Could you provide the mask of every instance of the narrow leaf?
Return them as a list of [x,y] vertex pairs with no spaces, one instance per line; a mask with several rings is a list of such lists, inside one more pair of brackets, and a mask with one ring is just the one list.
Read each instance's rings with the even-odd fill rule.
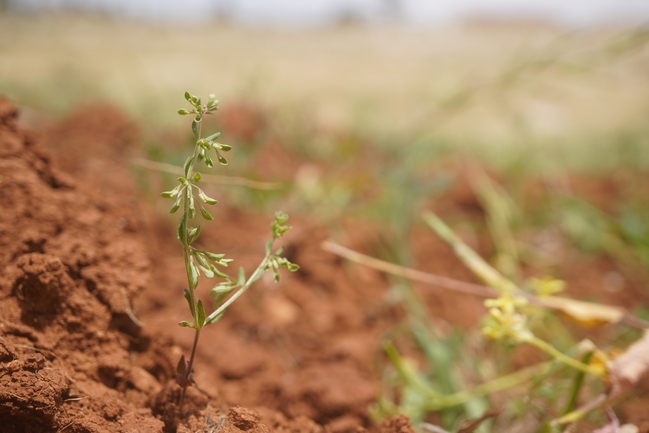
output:
[[206,220],[213,220],[213,216],[204,208],[202,204],[199,203],[199,207],[202,217]]
[[221,165],[228,165],[228,161],[217,151],[217,157]]
[[202,255],[203,254],[211,260],[215,261],[219,261],[223,259],[225,255],[226,254],[217,254],[206,251],[201,251]]
[[210,269],[214,272],[215,275],[221,278],[227,279],[229,276],[221,271],[213,265],[210,265]]
[[199,265],[199,268],[207,278],[212,278],[216,275],[215,274],[210,267],[204,267]]
[[195,121],[197,120],[193,120],[191,126],[193,134],[197,137],[198,137],[198,122]]
[[194,258],[198,261],[199,265],[204,267],[208,267],[210,266],[204,255],[205,254],[200,251],[195,251],[192,253]]
[[187,301],[188,305],[189,305],[190,311],[193,317],[195,316],[195,309],[193,304],[192,303],[191,298],[191,294],[189,290],[190,289],[184,289],[183,294],[183,295]]
[[199,329],[202,328],[205,323],[205,319],[206,317],[202,301],[198,299],[197,306],[197,326]]
[[179,222],[177,233],[178,238],[180,242],[184,245],[188,244],[187,243],[187,229],[186,218],[186,214],[183,214]]
[[219,101],[215,99],[216,97],[216,95],[212,94],[210,94],[208,100],[208,102],[207,106],[208,110],[213,110],[217,109]]
[[181,357],[177,365],[176,372],[180,375],[184,375],[186,372],[186,367],[187,369],[186,362],[184,355],[181,355]]
[[191,290],[193,290],[197,288],[199,277],[199,271],[197,266],[192,260],[190,263],[190,273],[188,276]]
[[295,272],[299,270],[300,268],[300,266],[298,265],[287,261],[283,266],[284,267],[291,272]]
[[242,286],[245,285],[246,278],[245,275],[245,271],[243,267],[239,267],[238,274],[238,285]]
[[199,236],[201,231],[201,226],[199,225],[198,227],[194,228],[191,229],[188,238],[188,243],[190,244],[194,242]]
[[209,263],[201,252],[195,251],[194,256],[198,262],[200,268],[203,272],[207,278],[213,278],[215,274],[213,268],[215,267]]
[[212,141],[219,137],[222,134],[219,132],[217,132],[205,138],[206,141]]
[[202,200],[206,203],[210,205],[214,205],[218,203],[218,201],[206,195],[203,190],[199,188],[198,190],[198,194],[201,199]]
[[194,198],[192,193],[188,191],[188,195],[187,199],[189,203],[188,205],[189,211],[189,219],[193,219],[196,213],[195,204]]
[[179,321],[179,326],[184,327],[192,328],[195,329],[196,327],[193,323],[186,321],[181,321],[180,323]]
[[189,156],[191,157],[188,157],[183,166],[184,174],[185,178],[189,177],[189,172],[191,168],[192,164],[192,163],[194,160],[194,156]]
[[182,200],[183,194],[179,194],[176,199],[174,203],[170,209],[170,213],[175,213],[179,208],[181,204]]
[[167,198],[172,198],[178,195],[178,193],[180,189],[180,184],[173,189],[169,191],[162,192],[161,195],[162,197]]
[[227,282],[222,282],[214,286],[209,293],[211,295],[215,295],[226,294],[230,292],[236,287],[233,282],[225,281]]

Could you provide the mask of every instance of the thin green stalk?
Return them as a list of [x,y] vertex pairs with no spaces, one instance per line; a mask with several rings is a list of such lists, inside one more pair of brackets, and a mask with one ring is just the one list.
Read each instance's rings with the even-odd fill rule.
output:
[[408,369],[408,368],[399,354],[395,346],[391,343],[387,343],[384,347],[384,349],[394,367],[396,368],[397,372],[401,378],[405,382],[414,387],[421,393],[427,395],[432,399],[439,399],[444,398],[443,394],[436,391],[426,384],[425,384],[414,375],[412,371]]
[[515,372],[492,380],[492,381],[479,385],[468,391],[463,391],[439,398],[433,399],[428,406],[428,410],[441,410],[455,406],[462,405],[475,398],[493,394],[519,385],[544,370],[550,367],[550,361],[540,364],[522,369]]
[[470,390],[466,391],[461,391],[453,394],[445,395],[439,393],[417,379],[405,364],[395,348],[392,344],[386,344],[384,348],[387,354],[402,380],[414,387],[421,393],[428,396],[430,400],[427,406],[427,410],[442,410],[465,404],[475,398],[493,394],[519,385],[551,367],[551,361],[546,362],[522,369],[510,374],[494,379],[489,382],[476,386]]
[[516,285],[491,266],[481,257],[461,240],[438,216],[431,212],[426,212],[422,215],[424,220],[436,233],[440,237],[451,247],[458,258],[477,276],[487,285],[500,292],[508,292],[513,293],[518,291]]
[[257,268],[249,278],[243,286],[242,286],[232,295],[206,318],[206,323],[211,323],[211,321],[215,320],[238,298],[255,282],[262,276],[271,254],[267,254]]
[[[579,370],[576,374],[570,391],[570,395],[565,407],[562,413],[562,416],[567,414],[575,410],[578,396],[582,386],[585,375],[585,372]],[[594,352],[590,351],[582,357],[582,363],[587,365],[592,357]]]
[[442,395],[419,381],[412,373],[403,362],[393,345],[389,344],[385,346],[385,350],[392,363],[403,380],[423,394],[428,396],[430,400],[427,406],[427,410],[442,410],[465,404],[475,398],[493,394],[500,391],[517,386],[550,367],[552,362],[547,362],[522,369],[516,372],[495,379],[489,382],[479,385],[468,391],[463,391],[448,395]]
[[[196,311],[197,302],[195,296],[195,290],[192,286],[191,277],[192,270],[191,269],[191,260],[190,247],[188,242],[185,238],[184,242],[181,238],[181,241],[187,277],[190,296],[190,302],[193,307],[191,311]],[[195,144],[190,165],[186,178],[191,179],[194,170],[194,166],[199,149],[198,145]],[[184,217],[186,218],[189,214],[189,202],[186,197],[183,200]],[[202,118],[202,108],[200,111],[201,120],[198,124],[197,131],[197,140],[201,140]],[[195,338],[195,345],[197,342],[197,338]],[[194,316],[194,320],[196,323],[196,319]]]
[[569,413],[558,418],[553,420],[550,424],[552,426],[558,426],[573,423],[581,419],[591,411],[603,404],[607,401],[607,394],[601,394],[596,397],[579,408]]
[[574,359],[566,355],[550,344],[534,336],[524,341],[527,342],[546,352],[557,360],[582,372],[593,375],[600,378],[604,375],[604,371],[590,366]]
[[[188,283],[189,293],[189,302],[192,306],[191,311],[196,313],[197,309],[197,303],[195,295],[195,290],[191,281],[191,256],[189,242],[185,239],[181,238],[181,242],[183,251],[183,255]],[[197,320],[194,313],[193,317],[195,328],[195,334],[189,360],[184,377],[187,383],[191,383],[191,379],[196,350],[200,335],[200,330],[202,326]],[[190,165],[186,178],[191,179],[199,147],[195,144]],[[186,196],[183,200],[183,208],[185,221],[189,213],[189,201]],[[185,398],[187,386],[182,387],[179,407],[182,407]],[[197,140],[201,140],[201,130],[202,122],[198,122],[197,133]],[[202,108],[201,110],[201,121],[202,119]]]

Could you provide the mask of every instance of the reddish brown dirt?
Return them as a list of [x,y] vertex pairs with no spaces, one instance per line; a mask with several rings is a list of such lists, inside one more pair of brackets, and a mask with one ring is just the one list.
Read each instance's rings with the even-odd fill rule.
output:
[[[189,354],[192,332],[175,324],[189,315],[181,294],[186,283],[179,246],[175,238],[175,219],[161,216],[148,199],[137,195],[128,160],[137,149],[137,128],[116,110],[100,106],[88,107],[47,130],[42,148],[34,134],[18,127],[16,110],[4,100],[0,104],[0,267],[0,427],[7,432],[214,432],[352,432],[413,433],[405,417],[394,417],[377,427],[367,409],[380,393],[381,340],[403,317],[402,309],[384,301],[389,280],[373,270],[349,265],[320,249],[320,242],[328,237],[327,229],[293,217],[294,230],[285,239],[287,257],[302,266],[299,274],[283,274],[279,286],[264,278],[230,308],[218,325],[204,329],[196,363],[196,387],[190,388],[183,414],[175,410],[179,394],[174,367],[181,354]],[[223,252],[249,271],[255,266],[268,236],[270,218],[218,204],[218,218],[229,223],[203,232],[201,240],[212,251]],[[434,318],[464,327],[474,327],[484,312],[482,300],[421,286],[417,288]],[[473,278],[442,242],[420,226],[412,235],[412,252],[418,268],[472,282]],[[616,265],[606,260],[582,275],[589,261],[559,269],[579,296],[601,292],[601,280]],[[437,202],[437,210],[447,215],[483,216],[482,208],[462,181],[450,195]],[[379,231],[364,223],[344,222],[347,247],[366,252],[379,241]],[[271,172],[296,171],[300,162],[274,142],[258,153],[275,162]],[[241,140],[264,137],[259,121],[242,108],[225,120],[240,125]],[[606,297],[606,301],[628,307],[648,301],[637,285],[631,283],[624,296]],[[633,411],[626,420],[643,420]],[[489,252],[489,246],[480,242],[479,249]]]

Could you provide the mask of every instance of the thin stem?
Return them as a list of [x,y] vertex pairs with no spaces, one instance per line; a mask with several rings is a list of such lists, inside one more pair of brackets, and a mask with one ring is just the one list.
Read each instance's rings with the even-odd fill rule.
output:
[[534,336],[523,341],[525,341],[537,347],[550,355],[559,361],[578,370],[582,371],[585,373],[593,375],[600,378],[603,376],[604,372],[574,359],[566,355],[550,344]]
[[[189,361],[187,367],[185,378],[189,380],[192,374],[193,366],[199,337],[200,333],[200,329],[196,329],[193,344]],[[182,390],[179,407],[182,407],[186,393],[187,387],[186,385]]]
[[[583,383],[585,372],[581,371],[578,371],[575,376],[568,401],[561,415],[565,415],[571,412],[575,409],[577,403],[577,399]],[[584,364],[588,364],[593,355],[594,352],[590,351],[583,356],[582,361]]]
[[601,394],[596,397],[585,404],[579,408],[559,418],[553,420],[550,424],[552,426],[556,426],[563,425],[575,422],[582,418],[591,411],[595,409],[607,401],[607,394]]
[[328,240],[322,243],[322,249],[338,255],[347,259],[384,272],[403,277],[408,279],[442,287],[467,294],[483,297],[497,297],[499,292],[488,287],[478,284],[465,282],[450,278],[428,273],[394,264],[377,259],[357,252]]
[[[197,319],[195,315],[197,310],[197,302],[191,280],[191,253],[189,244],[186,239],[183,241],[181,236],[181,240],[189,290],[189,299],[192,309],[194,324],[197,325]],[[200,334],[200,328],[196,328],[194,340],[189,362],[185,374],[185,378],[189,381],[191,376],[195,355],[197,345]],[[192,177],[194,165],[198,152],[198,145],[195,145],[191,163],[187,172],[187,182]],[[183,201],[184,218],[186,219],[189,215],[189,201],[186,196]],[[187,386],[183,386],[179,407],[181,407],[185,397]],[[197,137],[197,141],[200,140],[202,122],[198,122]],[[202,109],[200,114],[202,120]],[[190,194],[192,193],[190,188]]]
[[386,344],[385,349],[387,354],[402,379],[417,389],[420,393],[427,394],[429,399],[427,406],[428,410],[441,410],[456,406],[462,405],[477,397],[493,394],[518,385],[528,380],[532,377],[538,375],[540,371],[546,370],[551,366],[551,362],[547,362],[522,369],[510,374],[494,379],[489,382],[476,386],[472,389],[467,391],[461,391],[453,394],[443,395],[432,389],[419,381],[408,369],[399,355],[395,347],[391,344]]
[[[190,296],[190,302],[192,306],[192,311],[195,312],[197,303],[191,281],[191,276],[192,272],[191,267],[191,256],[190,247],[187,241],[181,241],[182,245],[187,277]],[[192,176],[195,162],[199,150],[199,146],[195,144],[191,162],[187,174],[187,181],[189,182]],[[184,215],[186,219],[189,215],[189,201],[185,197],[183,203]],[[200,140],[201,134],[202,121],[201,120],[198,124],[196,141]],[[202,120],[202,108],[200,114]],[[196,323],[196,317],[193,317],[193,318]]]
[[495,379],[489,382],[479,385],[468,391],[463,391],[439,398],[433,398],[428,405],[428,410],[440,410],[464,404],[477,397],[493,394],[518,385],[524,382],[550,366],[550,362],[540,364],[525,368],[510,374]]
[[443,394],[439,393],[427,384],[422,383],[407,367],[396,348],[391,342],[385,345],[384,349],[389,358],[392,365],[396,368],[397,372],[403,380],[423,394],[427,394],[430,399],[440,399],[444,398]]
[[262,261],[258,267],[248,279],[245,284],[238,289],[235,293],[222,304],[207,317],[205,323],[208,324],[222,313],[239,297],[256,281],[260,278],[271,254],[267,254]]
[[[499,292],[487,286],[458,280],[397,265],[362,254],[327,239],[321,244],[322,249],[352,261],[386,273],[402,277],[411,280],[467,294],[488,298],[494,298],[498,296]],[[562,311],[569,315],[572,311],[566,308],[570,306],[580,306],[582,310],[594,311],[599,312],[602,317],[609,317],[609,322],[614,322],[613,317],[620,317],[620,322],[639,329],[649,329],[649,322],[643,320],[631,315],[628,311],[621,308],[554,296],[544,297],[538,297],[517,289],[514,295],[526,298],[532,304],[557,311]]]

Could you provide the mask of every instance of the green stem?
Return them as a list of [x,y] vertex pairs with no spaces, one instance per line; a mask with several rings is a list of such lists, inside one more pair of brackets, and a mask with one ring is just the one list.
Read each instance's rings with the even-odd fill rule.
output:
[[440,410],[456,406],[462,405],[475,398],[495,393],[518,385],[528,380],[550,366],[549,361],[548,362],[525,368],[510,374],[495,379],[484,384],[479,385],[468,391],[463,391],[453,394],[441,397],[432,398],[426,407],[430,410]]
[[565,364],[583,372],[589,374],[602,378],[603,372],[598,369],[589,366],[566,355],[550,344],[534,336],[524,341],[533,345],[547,353],[559,361]]
[[221,314],[239,297],[255,282],[263,275],[264,269],[267,264],[271,254],[266,254],[266,255],[258,267],[248,279],[243,286],[242,286],[229,298],[208,316],[205,321],[206,325],[211,323],[213,319],[214,320]]
[[516,285],[489,264],[471,248],[467,245],[435,214],[431,212],[424,212],[423,218],[429,227],[451,247],[458,258],[479,278],[489,286],[500,292],[505,292],[516,293],[518,289]]
[[[190,247],[187,241],[183,242],[182,241],[183,254],[185,265],[192,308],[194,324],[197,324],[196,312],[197,308],[197,302],[191,282],[191,258]],[[199,149],[199,145],[195,145],[189,169],[187,173],[187,181],[189,182],[192,176],[194,166]],[[189,201],[185,198],[183,202],[183,206],[185,218],[189,215]],[[196,141],[200,140],[201,136],[202,121],[198,122],[197,136]],[[200,115],[202,120],[202,109]]]
[[[580,370],[576,374],[573,383],[568,401],[561,415],[565,415],[571,412],[575,409],[577,403],[577,399],[584,380],[585,372]],[[583,356],[582,361],[584,364],[588,364],[593,355],[592,350]]]
[[384,347],[385,352],[401,378],[404,382],[417,389],[419,393],[426,394],[432,399],[441,399],[445,397],[441,394],[433,389],[427,384],[422,383],[407,367],[398,352],[395,346],[391,343],[387,343]]
[[[195,326],[199,324],[196,316],[197,306],[197,302],[191,280],[191,256],[190,247],[187,241],[181,240],[189,290],[192,314]],[[200,327],[195,328],[195,334],[189,362],[185,374],[185,379],[190,383],[197,345],[200,334]],[[187,180],[189,183],[193,173],[194,165],[198,151],[198,145],[195,145],[189,169],[187,173]],[[186,197],[183,201],[184,218],[187,218],[189,214],[189,202]],[[182,407],[186,393],[187,386],[183,386],[179,406]],[[198,122],[197,141],[200,140],[202,122]],[[202,118],[202,111],[201,114],[201,120]]]

